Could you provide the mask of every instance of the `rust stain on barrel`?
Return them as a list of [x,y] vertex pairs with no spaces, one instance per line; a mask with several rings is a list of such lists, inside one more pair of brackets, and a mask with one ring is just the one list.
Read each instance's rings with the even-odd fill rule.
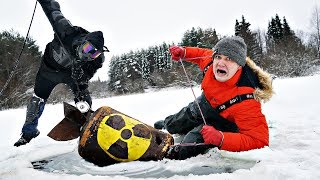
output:
[[[120,131],[120,136],[117,142],[113,144],[112,148],[108,148],[108,152],[112,154],[116,154],[118,158],[123,159],[128,159],[128,149],[126,141],[134,136],[145,139],[150,140],[150,145],[145,152],[138,160],[146,161],[163,159],[168,149],[173,143],[173,137],[169,134],[158,130],[149,125],[142,123],[142,122],[111,108],[112,107],[103,106],[94,112],[91,117],[86,123],[83,127],[82,135],[80,136],[79,147],[79,153],[82,157],[91,162],[100,166],[110,165],[121,161],[118,160],[111,157],[98,145],[97,138],[97,133],[101,123],[106,116],[108,116],[108,119],[105,123],[116,130]],[[126,127],[126,121],[124,120],[122,115],[133,119],[137,121],[141,122],[141,124],[137,124],[132,127]]]

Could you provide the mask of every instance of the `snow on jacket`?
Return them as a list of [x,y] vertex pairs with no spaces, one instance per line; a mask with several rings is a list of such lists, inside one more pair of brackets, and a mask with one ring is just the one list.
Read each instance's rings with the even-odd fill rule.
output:
[[[224,140],[221,149],[231,151],[243,151],[260,148],[269,145],[269,134],[268,127],[265,116],[262,112],[261,107],[261,101],[267,102],[273,94],[272,85],[272,81],[269,74],[265,72],[254,63],[248,56],[246,59],[246,66],[252,69],[256,76],[256,78],[259,82],[261,88],[257,87],[250,87],[250,85],[240,86],[238,83],[244,68],[238,70],[238,71],[232,78],[225,82],[220,82],[215,79],[212,64],[208,68],[203,79],[201,86],[205,96],[210,103],[214,108],[223,103],[238,95],[253,93],[255,98],[256,99],[248,99],[233,105],[220,113],[220,115],[230,121],[235,122],[239,129],[239,132],[235,133],[227,132],[223,132]],[[186,52],[185,59],[190,62],[195,63],[199,66],[202,71],[212,62],[212,57],[213,51],[210,49],[206,49],[190,47],[186,47]],[[207,119],[207,121],[214,121],[214,119]],[[193,58],[189,60],[188,58]]]

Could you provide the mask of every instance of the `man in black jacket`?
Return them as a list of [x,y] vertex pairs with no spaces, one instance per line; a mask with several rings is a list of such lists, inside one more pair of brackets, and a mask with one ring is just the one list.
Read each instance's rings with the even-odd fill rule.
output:
[[89,32],[81,27],[73,26],[63,15],[60,10],[60,6],[58,2],[54,0],[38,0],[53,28],[54,32],[54,38],[51,42],[47,44],[42,60],[41,64],[36,77],[34,89],[34,94],[27,107],[26,119],[22,129],[22,137],[13,145],[16,146],[24,145],[30,142],[30,140],[38,136],[40,132],[37,128],[38,120],[43,112],[46,101],[54,88],[57,84],[62,83],[67,84],[71,89],[75,97],[75,103],[83,103],[88,106],[88,110],[92,106],[92,101],[88,89],[88,82],[100,67],[101,69],[104,59],[104,52],[109,50],[104,45],[103,33],[101,31]]

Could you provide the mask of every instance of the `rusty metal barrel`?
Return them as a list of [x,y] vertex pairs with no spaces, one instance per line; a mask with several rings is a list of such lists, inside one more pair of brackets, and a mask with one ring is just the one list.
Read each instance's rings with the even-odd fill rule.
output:
[[112,107],[103,106],[96,110],[91,116],[81,130],[78,151],[82,158],[99,166],[105,166],[121,162],[125,162],[138,160],[142,161],[157,160],[162,160],[168,150],[169,146],[173,144],[173,137],[169,134],[158,130],[142,122],[111,108]]

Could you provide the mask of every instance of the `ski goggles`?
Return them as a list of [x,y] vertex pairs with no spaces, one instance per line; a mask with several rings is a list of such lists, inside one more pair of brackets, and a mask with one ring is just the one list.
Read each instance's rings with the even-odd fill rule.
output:
[[91,61],[97,58],[101,55],[103,51],[101,51],[94,47],[89,41],[85,41],[80,47],[79,45],[78,52],[79,56],[82,60]]

